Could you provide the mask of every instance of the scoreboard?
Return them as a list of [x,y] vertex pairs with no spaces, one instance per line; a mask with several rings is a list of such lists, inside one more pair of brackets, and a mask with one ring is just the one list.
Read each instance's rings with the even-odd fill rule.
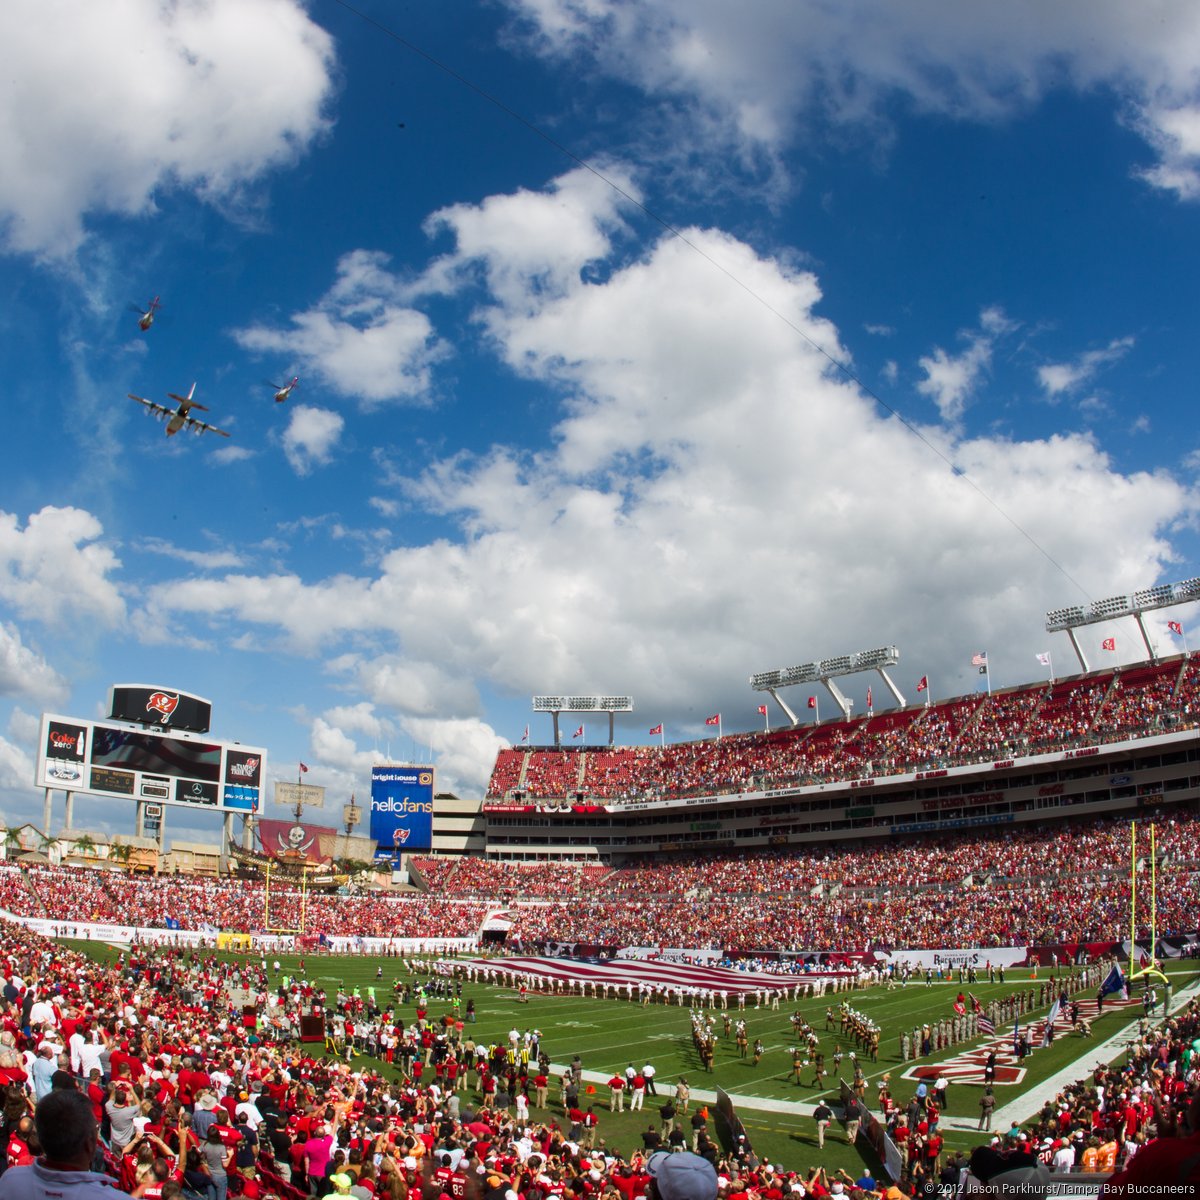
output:
[[252,813],[260,808],[265,776],[266,752],[262,749],[200,737],[190,737],[43,713],[35,780],[37,787],[142,801],[211,808],[225,812]]

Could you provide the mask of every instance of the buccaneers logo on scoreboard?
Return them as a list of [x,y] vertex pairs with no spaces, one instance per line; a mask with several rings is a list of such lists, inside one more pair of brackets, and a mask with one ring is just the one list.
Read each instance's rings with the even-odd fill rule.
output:
[[179,694],[171,695],[163,691],[154,691],[148,698],[146,706],[147,713],[153,711],[160,714],[160,724],[166,724],[176,709],[179,703]]

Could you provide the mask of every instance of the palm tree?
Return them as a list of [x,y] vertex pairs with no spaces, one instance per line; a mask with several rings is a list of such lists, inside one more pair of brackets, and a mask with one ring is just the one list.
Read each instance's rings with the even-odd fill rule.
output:
[[24,850],[19,829],[10,827],[6,828],[3,841],[6,859],[14,858]]
[[82,857],[96,857],[97,846],[91,835],[85,832],[80,834],[75,840],[73,849],[75,854]]
[[122,866],[127,867],[135,849],[132,845],[115,841],[112,845],[110,853],[112,858]]

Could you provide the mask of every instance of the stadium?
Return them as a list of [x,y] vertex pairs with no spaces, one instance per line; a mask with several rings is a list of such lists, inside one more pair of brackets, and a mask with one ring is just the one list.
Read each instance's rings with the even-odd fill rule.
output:
[[[348,1177],[370,1194],[439,1185],[453,1195],[544,1186],[548,1194],[642,1194],[648,1155],[662,1148],[709,1158],[727,1196],[913,1194],[1013,1170],[1036,1183],[1065,1178],[1087,1195],[1152,1142],[1181,1131],[1200,1016],[1196,993],[1200,655],[1192,653],[854,716],[836,680],[869,669],[898,700],[887,649],[754,677],[791,719],[779,729],[656,746],[561,745],[558,714],[618,710],[625,698],[539,697],[534,708],[554,714],[555,744],[502,749],[483,799],[377,804],[390,820],[403,808],[429,817],[427,843],[403,854],[402,887],[365,887],[315,872],[323,842],[259,830],[258,848],[229,847],[227,872],[195,874],[90,869],[23,855],[0,868],[10,984],[6,1071],[41,1094],[54,1068],[90,1088],[105,1117],[104,1167],[137,1196],[169,1181],[203,1196],[202,1140],[189,1149],[185,1126],[226,1108],[226,1187],[253,1197],[323,1195]],[[801,724],[780,693],[805,684],[831,692],[839,718]],[[144,1119],[126,1143],[120,1092]],[[397,868],[394,844],[372,824],[383,861]]]

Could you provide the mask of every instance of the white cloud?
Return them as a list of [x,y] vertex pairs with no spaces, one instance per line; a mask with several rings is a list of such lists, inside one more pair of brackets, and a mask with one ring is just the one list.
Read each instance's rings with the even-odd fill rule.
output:
[[522,305],[534,299],[540,304],[577,286],[582,268],[608,254],[611,236],[625,227],[619,213],[624,202],[612,184],[637,199],[638,192],[625,169],[616,164],[598,164],[611,184],[583,167],[564,174],[541,193],[522,189],[513,194],[489,197],[479,204],[457,204],[436,212],[426,223],[427,233],[452,232],[457,251],[434,263],[421,286],[431,289],[458,287],[463,274],[476,264],[483,265],[491,293],[504,305]]
[[355,705],[334,707],[323,715],[329,724],[343,731],[365,734],[377,740],[391,732],[391,726],[375,710],[371,703],[364,701]]
[[341,395],[357,398],[367,405],[390,401],[426,402],[431,380],[430,367],[447,354],[447,347],[437,339],[428,317],[404,302],[409,289],[387,270],[388,256],[378,252],[357,249],[341,257],[337,266],[337,278],[329,291],[308,309],[291,315],[289,328],[279,329],[262,324],[234,332],[239,344],[254,351],[281,353]]
[[104,531],[96,517],[80,509],[48,506],[30,516],[23,530],[14,514],[0,512],[0,596],[19,616],[55,626],[70,616],[84,614],[91,625],[110,626],[124,617],[125,605],[109,576],[122,565],[109,547],[99,541]]
[[204,570],[230,569],[242,566],[244,561],[239,554],[227,549],[203,550],[192,550],[177,546],[161,538],[147,537],[137,541],[135,545],[136,549],[181,561]]
[[218,447],[210,452],[210,459],[222,466],[232,465],[246,461],[255,457],[256,452],[243,446],[232,443],[228,443]]
[[1056,399],[1063,394],[1074,391],[1094,379],[1101,369],[1122,359],[1134,345],[1133,337],[1124,337],[1110,342],[1106,347],[1084,353],[1072,361],[1044,365],[1038,368],[1039,383],[1050,398]]
[[982,311],[979,330],[962,330],[959,335],[968,345],[957,357],[937,346],[931,355],[920,358],[919,365],[927,377],[918,383],[918,390],[934,400],[943,421],[954,422],[960,418],[967,402],[989,367],[997,339],[1016,327],[999,309],[992,307]]
[[28,797],[33,791],[34,765],[31,755],[6,739],[0,736],[0,790],[22,792]]
[[436,768],[435,789],[440,792],[449,791],[461,796],[482,795],[486,789],[497,753],[511,743],[501,737],[486,723],[475,719],[445,720],[430,718],[407,720],[406,728],[420,747],[430,747]]
[[825,118],[842,127],[860,126],[885,139],[887,105],[897,99],[916,110],[964,120],[998,120],[1025,111],[1051,90],[1067,87],[1082,92],[1111,91],[1160,158],[1145,174],[1146,181],[1190,199],[1200,195],[1200,11],[1190,0],[1152,0],[1137,6],[1121,0],[1070,0],[1050,5],[1034,0],[987,6],[935,0],[871,6],[870,10],[812,0],[758,0],[753,21],[724,0],[649,0],[633,6],[618,0],[508,0],[538,53],[569,60],[578,73],[591,68],[688,109],[688,122],[711,143],[724,136],[745,155],[765,155],[776,165],[786,145]]
[[341,770],[349,775],[369,775],[371,765],[380,757],[372,751],[361,752],[345,731],[321,717],[315,717],[312,723],[310,741],[314,757],[325,766]]
[[229,197],[273,167],[292,162],[327,125],[322,110],[331,92],[332,41],[294,0],[198,0],[164,5],[157,0],[108,0],[103,4],[80,4],[65,0],[11,0],[0,7],[0,45],[4,45],[4,103],[0,105],[0,216],[9,248],[57,257],[71,253],[81,241],[87,216],[94,213],[138,214],[153,210],[159,191],[180,185],[213,199]]
[[[461,778],[479,779],[494,757],[497,735],[480,724],[480,693],[608,692],[634,695],[640,714],[691,729],[720,707],[732,728],[752,724],[756,701],[744,683],[751,670],[887,642],[901,646],[906,672],[929,673],[945,695],[962,667],[963,647],[1005,646],[1020,680],[1044,642],[1044,611],[1079,598],[1071,582],[979,494],[831,368],[814,343],[840,355],[838,331],[814,312],[821,294],[816,275],[765,257],[721,231],[688,229],[686,235],[806,334],[806,342],[679,240],[666,237],[637,260],[611,262],[589,282],[578,268],[603,250],[614,216],[608,199],[582,189],[565,199],[561,186],[547,193],[576,210],[559,216],[572,248],[538,251],[529,233],[546,197],[529,197],[530,213],[494,201],[444,217],[448,231],[468,230],[472,241],[441,261],[455,264],[445,279],[496,281],[479,308],[504,363],[564,398],[551,447],[533,454],[516,445],[435,461],[406,499],[461,526],[463,537],[395,548],[369,573],[306,582],[295,576],[230,574],[221,580],[177,580],[154,587],[146,603],[162,620],[243,622],[279,633],[301,652],[340,654],[329,667],[422,744],[443,736]],[[1163,532],[1196,512],[1197,493],[1165,473],[1121,474],[1092,438],[1075,434],[1020,441],[964,436],[953,424],[929,433],[978,487],[1096,597],[1160,579],[1174,553]],[[981,363],[1013,323],[991,308],[968,337]],[[324,717],[322,751],[339,762],[357,761],[350,733]],[[470,749],[454,750],[448,718],[468,722]]]
[[340,438],[345,424],[344,418],[336,412],[314,406],[301,405],[292,408],[288,425],[282,437],[285,455],[296,474],[306,475],[315,467],[329,462]]
[[8,726],[8,731],[14,741],[29,750],[35,747],[40,733],[40,718],[18,707],[14,707],[9,717]]
[[0,624],[0,695],[26,698],[48,707],[54,707],[64,702],[68,694],[68,688],[63,678],[42,656],[23,644],[19,631],[13,626]]

